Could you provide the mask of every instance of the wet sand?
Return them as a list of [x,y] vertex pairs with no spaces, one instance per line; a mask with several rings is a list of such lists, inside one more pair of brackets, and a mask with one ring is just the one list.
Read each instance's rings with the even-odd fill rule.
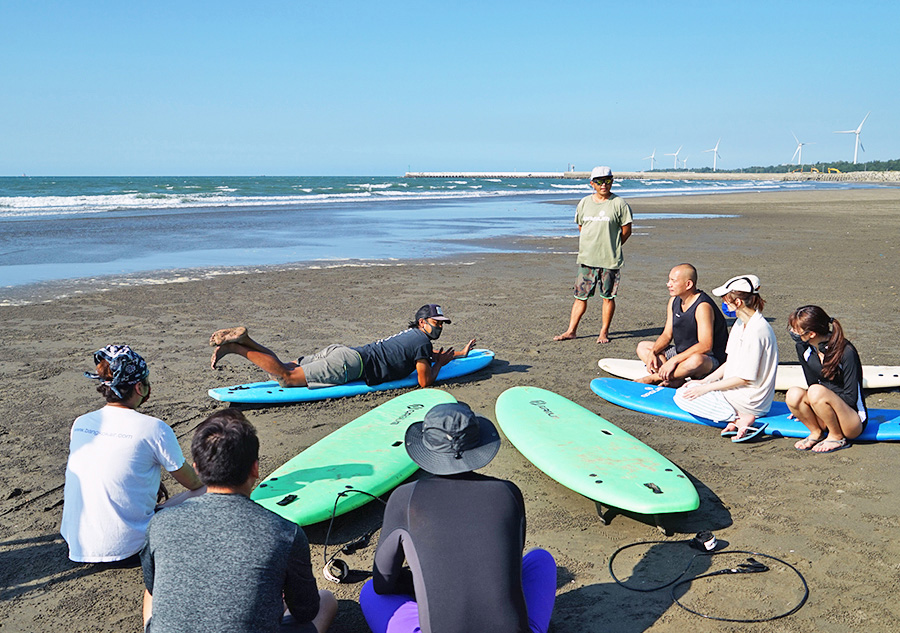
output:
[[[220,372],[209,369],[208,335],[217,328],[244,323],[261,341],[290,358],[336,341],[355,346],[399,331],[422,303],[439,301],[453,321],[439,342],[460,345],[473,336],[498,355],[489,370],[440,386],[493,420],[496,396],[514,385],[534,385],[554,391],[600,414],[674,461],[692,478],[702,498],[699,510],[673,519],[676,542],[708,528],[733,548],[776,556],[794,565],[809,582],[810,600],[798,613],[765,626],[765,631],[895,631],[900,612],[895,600],[900,552],[900,490],[894,484],[900,460],[898,443],[861,443],[829,456],[795,452],[792,439],[769,438],[739,446],[719,438],[715,430],[625,411],[598,399],[588,388],[600,356],[632,357],[637,343],[661,332],[666,299],[665,280],[671,266],[687,260],[699,267],[701,288],[710,289],[735,274],[758,274],[783,363],[796,360],[786,329],[787,314],[798,305],[815,302],[839,319],[866,364],[900,365],[894,341],[900,331],[899,256],[900,189],[755,193],[632,200],[636,230],[628,244],[610,344],[596,345],[600,301],[591,301],[577,340],[557,343],[551,338],[565,329],[570,308],[577,230],[564,239],[527,238],[504,244],[524,251],[372,266],[290,270],[92,293],[42,304],[1,308],[0,387],[0,626],[3,631],[140,631],[140,569],[99,570],[70,562],[58,532],[69,429],[74,418],[103,404],[90,381],[81,377],[94,350],[110,342],[128,342],[150,362],[154,394],[142,410],[170,422],[187,452],[193,428],[221,404],[207,398],[207,388],[265,379],[264,374],[236,356],[224,360]],[[701,619],[674,605],[669,590],[637,594],[615,585],[607,568],[609,557],[620,545],[663,538],[650,520],[622,515],[602,526],[593,503],[547,478],[507,443],[484,473],[513,480],[523,489],[528,515],[528,545],[547,548],[557,560],[559,590],[551,630],[617,633],[746,630],[745,626]],[[261,438],[261,473],[266,474],[310,444],[396,394],[377,394],[344,400],[247,410]],[[794,574],[774,563],[772,573],[711,578],[679,591],[679,600],[695,610],[726,618],[758,618],[786,611],[803,595]],[[625,551],[616,561],[615,574],[652,584],[679,575],[690,555],[684,545],[649,545]],[[341,609],[332,631],[367,632],[356,601],[361,583],[333,585],[318,575],[320,587],[335,590]],[[332,540],[349,540],[380,524],[381,507],[374,503],[338,519]],[[737,214],[736,218],[641,221],[641,212]],[[900,391],[870,392],[869,408],[900,408]],[[326,525],[308,527],[315,566],[321,567]],[[731,568],[747,556],[697,560],[693,570]],[[354,570],[369,570],[375,542],[345,559]],[[559,211],[569,221],[573,207]]]

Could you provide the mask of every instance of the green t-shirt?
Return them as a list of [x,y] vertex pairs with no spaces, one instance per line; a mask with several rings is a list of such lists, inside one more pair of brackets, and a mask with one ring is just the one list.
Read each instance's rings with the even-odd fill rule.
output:
[[611,194],[609,199],[599,203],[593,200],[593,195],[585,196],[577,205],[575,221],[581,227],[577,262],[586,266],[613,269],[620,269],[623,263],[621,227],[632,223],[632,212],[628,204],[615,194]]

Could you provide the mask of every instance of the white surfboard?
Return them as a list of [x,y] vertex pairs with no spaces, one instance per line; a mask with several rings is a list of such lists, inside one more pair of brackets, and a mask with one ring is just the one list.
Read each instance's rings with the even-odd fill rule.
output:
[[[863,365],[863,389],[885,389],[900,387],[900,366],[885,366]],[[638,359],[603,358],[598,361],[598,366],[611,375],[630,380],[637,380],[648,375],[644,363]],[[785,391],[793,386],[807,387],[801,366],[779,364],[776,375],[776,390]]]

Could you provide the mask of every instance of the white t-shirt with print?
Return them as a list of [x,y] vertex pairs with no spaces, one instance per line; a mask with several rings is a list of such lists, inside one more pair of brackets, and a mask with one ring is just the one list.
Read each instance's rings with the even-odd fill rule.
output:
[[774,398],[776,372],[778,363],[778,354],[776,337],[771,327],[760,312],[755,312],[745,326],[739,318],[732,327],[727,343],[723,379],[736,376],[751,382],[745,386],[721,391],[728,402],[739,412],[752,414],[758,417],[768,413]]
[[180,469],[185,460],[173,430],[163,421],[127,408],[107,406],[77,418],[70,431],[70,450],[66,471],[63,514],[60,532],[69,545],[70,560],[81,562],[107,562],[125,559],[139,551],[143,545],[148,524],[153,515],[161,477],[160,467],[170,472]]

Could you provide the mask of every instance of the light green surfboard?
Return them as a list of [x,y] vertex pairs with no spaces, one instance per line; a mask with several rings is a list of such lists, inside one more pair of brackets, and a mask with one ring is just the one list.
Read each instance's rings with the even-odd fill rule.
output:
[[[273,472],[253,490],[250,498],[264,507],[302,526],[330,519],[338,493],[353,488],[378,496],[391,490],[415,472],[418,467],[409,457],[404,446],[405,431],[412,423],[422,421],[426,413],[436,404],[457,402],[451,394],[437,389],[418,389],[392,399],[345,425],[306,449]],[[367,494],[349,493],[338,500],[336,516],[357,508],[372,500]]]
[[693,484],[676,465],[634,437],[587,409],[553,392],[533,387],[520,386],[509,389],[500,395],[496,404],[496,418],[505,435],[524,457],[557,482],[603,505],[640,514],[655,515],[696,510],[699,506],[699,497]]

